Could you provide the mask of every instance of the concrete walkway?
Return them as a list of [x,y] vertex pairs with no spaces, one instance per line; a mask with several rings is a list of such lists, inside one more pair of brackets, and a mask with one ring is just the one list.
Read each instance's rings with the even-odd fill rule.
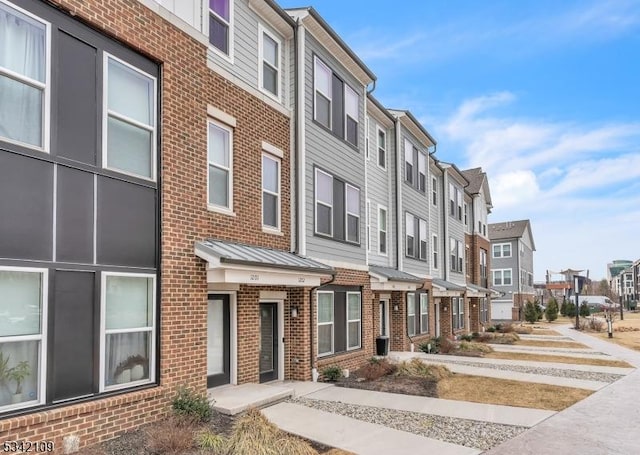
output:
[[567,356],[581,358],[589,358],[607,360],[618,360],[606,354],[591,350],[581,350],[584,352],[577,352],[573,350],[569,350],[561,351],[560,348],[539,348],[508,345],[492,345],[495,352],[512,352],[517,353],[538,354],[552,356]]
[[336,414],[330,413],[291,403],[280,403],[262,410],[262,413],[272,422],[285,431],[326,445],[343,449],[362,455],[386,455],[390,454],[399,455],[414,455],[418,453],[431,453],[441,455],[475,455],[481,453],[479,450],[449,443],[397,430],[381,425],[373,424]]
[[423,353],[397,352],[393,352],[393,358],[399,360],[409,360],[413,358],[418,358],[426,363],[444,365],[451,371],[455,373],[519,381],[585,389],[586,390],[599,390],[608,385],[610,383],[604,382],[547,375],[540,374],[516,372],[516,371],[477,367],[444,362],[437,359],[437,356],[432,356]]
[[519,334],[520,339],[525,340],[530,340],[555,341],[571,341],[572,338],[565,336],[547,335],[525,334]]
[[458,401],[427,397],[415,396],[340,387],[329,387],[307,395],[305,398],[346,403],[350,404],[414,412],[502,424],[531,427],[555,414],[554,411]]
[[[556,414],[533,428],[487,452],[491,455],[533,455],[556,454],[604,455],[632,455],[640,453],[640,434],[637,429],[640,419],[640,407],[637,402],[640,395],[640,370],[636,370],[624,378],[611,384],[571,407]],[[568,326],[561,326],[553,329],[597,350],[625,361],[640,368],[640,353],[575,331]]]

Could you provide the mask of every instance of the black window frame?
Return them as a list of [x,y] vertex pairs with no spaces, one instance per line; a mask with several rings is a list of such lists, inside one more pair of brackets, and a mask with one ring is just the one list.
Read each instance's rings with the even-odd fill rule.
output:
[[[405,211],[404,221],[405,220],[404,234],[405,244],[405,257],[413,259],[422,262],[428,262],[429,252],[429,227],[426,220],[417,216],[411,212]],[[408,240],[410,236],[407,234],[408,217],[412,218],[413,233],[412,242]],[[421,222],[424,223],[425,229],[425,239],[421,238],[420,226]],[[409,247],[411,242],[411,247],[414,254],[409,254]],[[424,252],[424,256],[423,258],[422,246],[423,242],[425,245]]]
[[[428,155],[418,149],[410,139],[405,138],[404,143],[404,152],[403,157],[405,165],[404,166],[404,182],[419,192],[426,195],[427,191],[428,163]],[[411,148],[411,162],[407,161],[407,148],[410,144]],[[421,172],[420,165],[420,158],[422,157],[424,161],[424,172]]]
[[[313,165],[314,187],[314,236],[354,246],[361,246],[362,242],[362,191],[360,187],[351,183],[350,182],[319,166]],[[317,206],[319,202],[317,198],[317,172],[321,172],[331,177],[333,186],[332,193],[333,204],[331,208],[332,219],[330,224],[332,232],[330,235],[322,232],[318,232],[318,217]],[[348,220],[350,215],[347,210],[347,187],[350,187],[358,191],[358,222],[357,231],[358,237],[357,241],[348,240]]]
[[[321,354],[316,354],[322,359],[354,352],[364,349],[363,327],[364,309],[362,287],[358,286],[350,286],[328,285],[317,289],[321,293],[332,294],[333,311],[332,330],[332,351]],[[360,311],[359,328],[359,347],[349,347],[348,332],[349,328],[348,309],[348,294],[359,294]],[[316,316],[315,324],[317,329],[319,324]],[[318,302],[317,293],[316,294],[316,310]]]

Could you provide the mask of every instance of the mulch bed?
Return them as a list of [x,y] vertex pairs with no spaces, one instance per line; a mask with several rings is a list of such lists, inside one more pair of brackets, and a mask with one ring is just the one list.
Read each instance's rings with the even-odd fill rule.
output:
[[377,379],[370,381],[359,379],[357,371],[348,378],[342,378],[335,383],[336,386],[360,389],[384,392],[437,398],[437,381],[424,378],[397,376],[392,374],[383,376]]

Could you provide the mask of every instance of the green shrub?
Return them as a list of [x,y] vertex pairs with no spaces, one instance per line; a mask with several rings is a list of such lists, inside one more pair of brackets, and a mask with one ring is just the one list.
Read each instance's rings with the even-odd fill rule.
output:
[[572,318],[576,316],[576,307],[574,303],[572,303],[568,302],[566,305],[566,316]]
[[322,370],[322,375],[325,381],[334,382],[341,378],[342,378],[343,374],[341,368],[337,366],[330,366]]
[[501,323],[496,323],[494,327],[495,327],[495,331],[499,331],[498,332],[502,330],[503,324]]
[[579,310],[580,316],[585,317],[591,316],[590,315],[590,310],[588,305],[587,302],[581,302]]
[[480,333],[478,332],[473,332],[471,335],[472,339],[476,339],[480,337]]
[[178,388],[176,396],[172,399],[172,407],[175,414],[201,422],[206,422],[211,418],[212,412],[209,402],[206,396],[197,394],[184,386]]
[[473,338],[472,339],[472,335],[468,334],[462,334],[464,335],[460,335],[460,340],[468,342],[471,342]]
[[567,303],[565,299],[563,299],[563,301],[560,307],[560,314],[563,316],[567,316]]
[[547,307],[545,311],[545,317],[547,321],[551,322],[555,321],[558,317],[558,307],[557,303],[555,299],[551,299],[548,303]]
[[536,305],[532,302],[528,300],[525,306],[524,317],[526,321],[533,324],[534,323],[538,321],[538,310],[536,309]]
[[496,332],[496,328],[493,326],[491,326],[487,328],[486,331],[492,333]]

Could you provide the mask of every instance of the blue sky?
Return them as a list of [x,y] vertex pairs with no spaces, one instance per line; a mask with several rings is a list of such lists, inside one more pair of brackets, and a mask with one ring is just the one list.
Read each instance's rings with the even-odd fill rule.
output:
[[[544,280],[545,269],[557,271],[567,267],[589,269],[591,278],[606,277],[606,264],[613,259],[640,259],[640,0],[576,1],[445,1],[315,0],[310,3],[379,77],[374,95],[387,107],[410,109],[438,141],[437,156],[462,168],[482,166],[489,176],[494,208],[490,222],[530,218],[537,249],[534,257],[536,282]],[[298,1],[281,0],[282,7],[302,6]]]

